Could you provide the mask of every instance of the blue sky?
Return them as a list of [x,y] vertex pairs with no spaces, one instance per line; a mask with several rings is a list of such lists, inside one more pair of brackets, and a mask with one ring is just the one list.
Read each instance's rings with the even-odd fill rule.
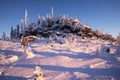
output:
[[15,29],[15,26],[18,24],[20,24],[21,19],[24,18],[24,13],[26,8],[28,11],[29,21],[30,22],[28,23],[37,21],[37,15],[44,16],[48,13],[51,14],[51,7],[54,6],[54,16],[57,16],[65,14],[67,15],[67,13],[69,17],[78,17],[78,19],[82,22],[86,23],[87,24],[93,29],[95,30],[99,28],[100,29],[105,33],[108,33],[113,35],[114,36],[118,35],[118,34],[120,31],[120,0],[0,0],[0,37],[4,31],[5,32],[8,34],[10,33],[10,29],[12,25]]

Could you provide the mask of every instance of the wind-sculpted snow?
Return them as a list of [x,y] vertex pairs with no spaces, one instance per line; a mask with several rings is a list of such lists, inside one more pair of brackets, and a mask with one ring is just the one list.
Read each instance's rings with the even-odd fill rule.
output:
[[[3,61],[0,61],[0,74],[1,72],[0,80],[16,80],[14,79],[21,80],[33,80],[33,73],[36,66],[40,66],[41,70],[41,71],[43,74],[43,79],[46,80],[119,80],[120,78],[120,55],[115,52],[116,48],[116,45],[114,45],[106,41],[101,40],[97,39],[92,40],[90,39],[82,39],[69,42],[69,40],[67,43],[61,44],[57,42],[52,41],[51,43],[48,39],[49,38],[42,38],[38,40],[30,43],[30,47],[23,48],[21,47],[19,42],[8,42],[0,41],[0,46],[1,44],[0,51],[0,59]],[[114,51],[107,52],[107,50],[105,50],[109,48],[113,50]],[[9,59],[12,61],[5,63],[4,61],[8,60]],[[13,58],[11,56],[12,54]]]

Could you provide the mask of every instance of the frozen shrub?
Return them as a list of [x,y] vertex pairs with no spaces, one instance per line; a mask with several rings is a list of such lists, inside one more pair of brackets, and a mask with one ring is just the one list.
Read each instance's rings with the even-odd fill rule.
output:
[[41,72],[41,68],[38,66],[36,66],[34,71],[33,74],[34,80],[44,80],[43,77],[43,73]]

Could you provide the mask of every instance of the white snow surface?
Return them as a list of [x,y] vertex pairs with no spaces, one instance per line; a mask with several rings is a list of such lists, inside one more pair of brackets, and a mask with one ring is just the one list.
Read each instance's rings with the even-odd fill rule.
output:
[[[43,76],[44,80],[119,80],[120,78],[120,55],[116,53],[115,52],[115,46],[113,45],[109,42],[97,39],[86,39],[69,43],[62,44],[53,42],[49,42],[48,44],[48,39],[44,38],[41,38],[41,39],[30,43],[30,47],[28,48],[22,48],[20,44],[20,41],[12,42],[0,41],[0,80],[33,80],[33,73],[35,66],[40,66],[43,73]],[[112,52],[108,53],[106,52],[106,48],[109,47],[112,49]]]

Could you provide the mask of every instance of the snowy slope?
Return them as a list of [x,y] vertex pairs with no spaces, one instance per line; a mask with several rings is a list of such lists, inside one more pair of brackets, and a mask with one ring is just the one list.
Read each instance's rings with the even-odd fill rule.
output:
[[[64,44],[54,43],[56,42],[49,42],[48,44],[48,39],[44,38],[40,38],[42,39],[33,42],[32,41],[29,49],[27,49],[21,48],[20,43],[19,41],[14,42],[10,42],[0,41],[0,54],[2,54],[2,57],[0,63],[0,71],[2,76],[0,76],[0,80],[16,80],[14,79],[21,80],[33,80],[33,73],[35,66],[39,65],[40,66],[43,73],[43,76],[44,80],[119,80],[120,78],[120,59],[119,54],[115,54],[115,46],[106,41],[101,40],[97,39],[82,39],[78,41],[70,42],[72,43],[67,42]],[[106,52],[106,48],[109,47],[114,51],[112,51],[109,53]],[[31,54],[33,55],[30,57],[26,57],[26,53]]]

